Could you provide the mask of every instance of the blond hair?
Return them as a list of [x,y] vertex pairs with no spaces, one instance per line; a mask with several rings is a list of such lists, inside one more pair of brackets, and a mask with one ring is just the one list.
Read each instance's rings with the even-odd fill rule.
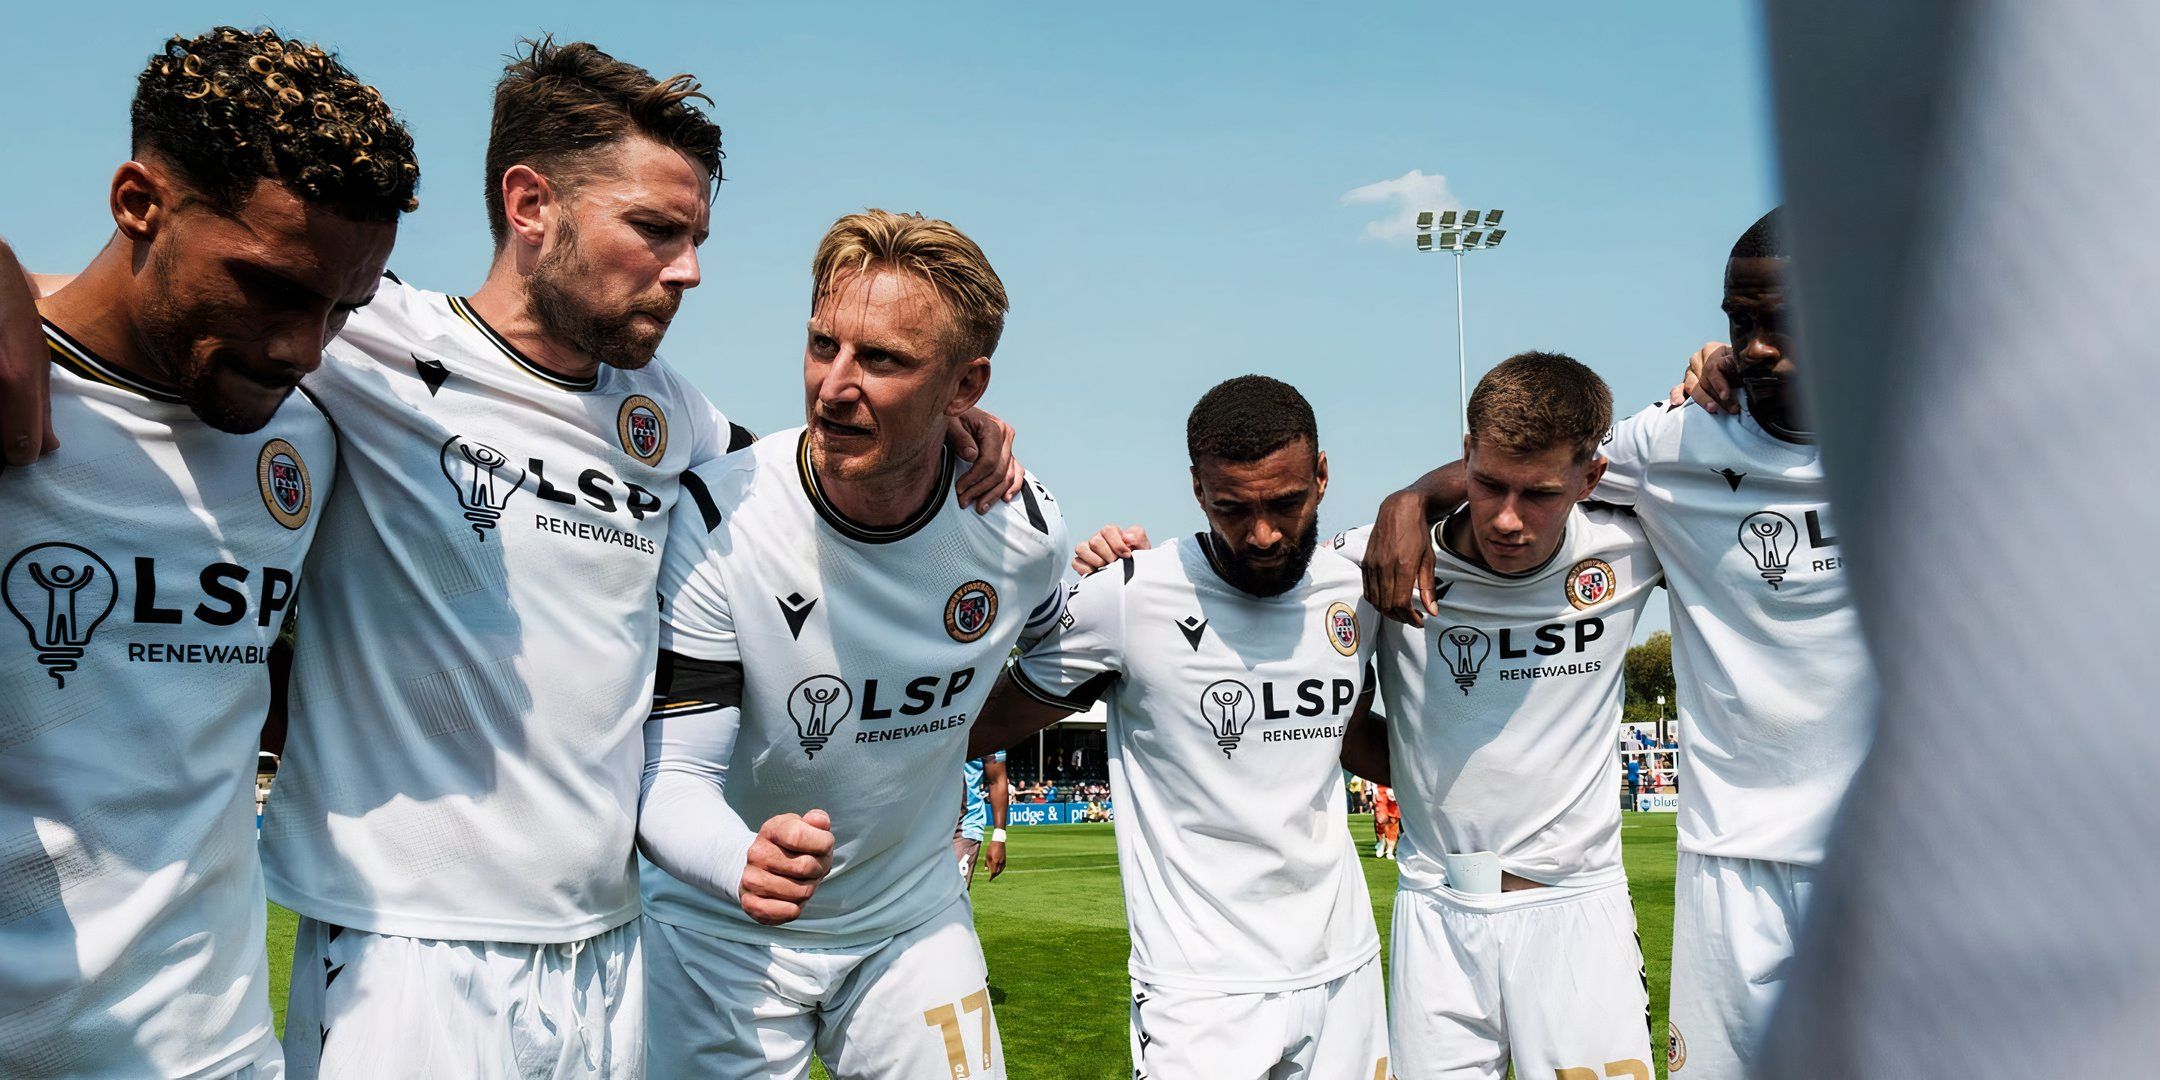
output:
[[1612,424],[1612,396],[1605,382],[1585,365],[1561,353],[1525,352],[1508,358],[1483,376],[1472,394],[1467,407],[1468,429],[1474,441],[1482,441],[1510,454],[1534,454],[1556,446],[1572,447],[1578,464],[1592,458]]
[[1001,280],[978,245],[950,223],[916,213],[898,214],[876,208],[838,218],[822,239],[813,260],[813,310],[848,277],[880,268],[909,274],[930,283],[954,315],[956,325],[945,341],[954,361],[991,356],[1001,336],[1009,302]]

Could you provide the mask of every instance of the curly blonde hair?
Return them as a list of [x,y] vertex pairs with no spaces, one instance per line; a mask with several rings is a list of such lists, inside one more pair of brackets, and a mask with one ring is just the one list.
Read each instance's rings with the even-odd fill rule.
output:
[[388,221],[417,208],[418,167],[411,136],[376,90],[355,77],[335,56],[315,44],[284,38],[269,28],[248,31],[224,25],[194,38],[172,37],[141,73],[131,109],[134,154],[152,153],[174,166],[205,199],[227,213],[243,205],[261,179],[280,183],[302,199],[354,220]]

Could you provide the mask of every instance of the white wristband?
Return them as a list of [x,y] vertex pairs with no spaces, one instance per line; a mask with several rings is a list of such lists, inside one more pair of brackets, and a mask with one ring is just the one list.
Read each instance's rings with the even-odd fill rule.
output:
[[991,836],[991,842],[1000,843],[1004,843],[1007,839],[1006,830],[1002,828],[993,828]]

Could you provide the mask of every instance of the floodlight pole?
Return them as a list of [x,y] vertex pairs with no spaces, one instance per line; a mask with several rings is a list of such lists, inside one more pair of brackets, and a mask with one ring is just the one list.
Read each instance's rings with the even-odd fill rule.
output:
[[1498,226],[1503,210],[1472,211],[1421,211],[1416,216],[1416,249],[1421,252],[1445,251],[1455,257],[1457,305],[1458,389],[1459,417],[1464,435],[1468,437],[1467,398],[1466,306],[1463,279],[1463,259],[1469,252],[1494,247],[1505,237],[1507,230]]
[[1467,417],[1467,398],[1465,309],[1463,283],[1463,263],[1467,251],[1458,250],[1453,253],[1457,290],[1458,356],[1458,380],[1460,419],[1465,441],[1469,436]]

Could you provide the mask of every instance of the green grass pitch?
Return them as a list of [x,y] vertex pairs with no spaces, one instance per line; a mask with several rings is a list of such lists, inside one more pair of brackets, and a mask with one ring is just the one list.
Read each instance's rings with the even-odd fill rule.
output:
[[[979,870],[973,892],[978,927],[990,969],[991,992],[1011,1077],[1015,1080],[1123,1080],[1129,1076],[1127,938],[1112,830],[1106,825],[1029,827],[1011,830],[1008,869],[993,883]],[[1650,985],[1654,1064],[1661,1077],[1672,920],[1676,819],[1672,814],[1623,814],[1623,844]],[[1358,843],[1383,946],[1387,943],[1395,881],[1395,864],[1371,857],[1371,817],[1354,814],[1348,832]],[[294,928],[293,914],[272,906],[268,934],[273,1003],[282,1029]]]

